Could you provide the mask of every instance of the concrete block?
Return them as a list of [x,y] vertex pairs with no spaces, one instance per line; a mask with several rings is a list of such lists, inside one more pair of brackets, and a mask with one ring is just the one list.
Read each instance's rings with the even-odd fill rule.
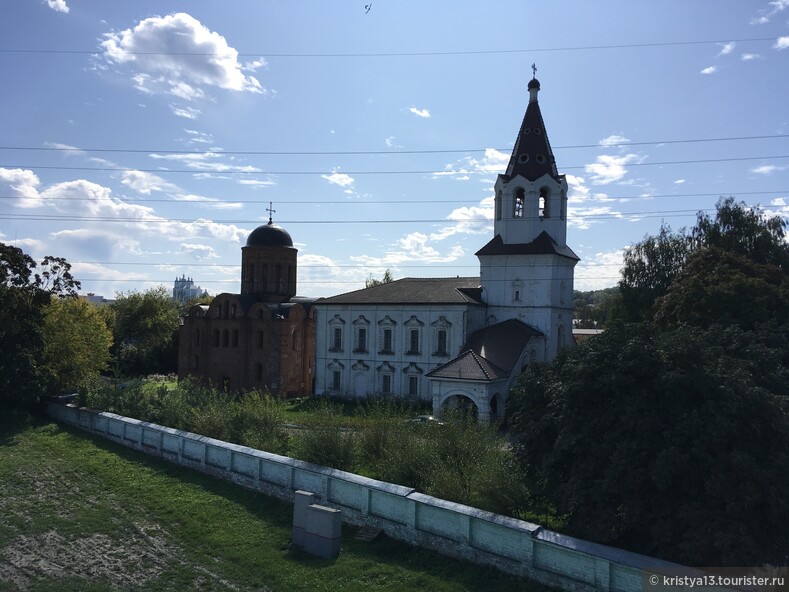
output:
[[314,504],[307,506],[305,529],[307,533],[326,538],[341,538],[342,513],[341,510]]
[[307,491],[296,491],[294,499],[294,511],[293,518],[292,537],[291,541],[293,545],[301,548],[305,548],[306,534],[305,526],[307,522],[307,508],[314,502],[315,494]]
[[340,552],[341,542],[341,538],[328,539],[313,535],[307,534],[303,548],[306,552],[319,557],[326,558],[334,558],[338,556]]

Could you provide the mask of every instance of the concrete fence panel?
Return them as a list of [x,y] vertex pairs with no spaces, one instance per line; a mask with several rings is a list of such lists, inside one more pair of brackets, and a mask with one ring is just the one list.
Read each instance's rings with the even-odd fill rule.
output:
[[419,493],[410,488],[383,482],[282,456],[120,416],[53,402],[48,404],[49,415],[58,421],[104,437],[137,450],[225,479],[278,498],[293,501],[296,490],[310,491],[321,504],[342,511],[342,520],[352,524],[371,524],[383,529],[390,536],[452,556],[488,565],[572,592],[645,592],[646,576],[656,570],[679,570],[681,566],[559,534],[536,525]]

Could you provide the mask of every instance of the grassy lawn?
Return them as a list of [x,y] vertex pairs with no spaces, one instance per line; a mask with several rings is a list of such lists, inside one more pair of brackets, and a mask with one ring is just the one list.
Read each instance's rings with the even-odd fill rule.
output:
[[288,550],[292,512],[291,505],[153,458],[91,436],[38,419],[11,420],[0,421],[0,591],[199,590],[333,590],[546,590],[540,586],[488,569],[450,559],[382,537],[372,544],[353,540],[356,529],[345,526],[341,557],[335,560],[322,560]]

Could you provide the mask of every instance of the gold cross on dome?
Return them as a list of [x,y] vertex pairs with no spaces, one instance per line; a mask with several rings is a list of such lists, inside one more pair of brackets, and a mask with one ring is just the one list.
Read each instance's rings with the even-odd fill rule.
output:
[[273,223],[272,215],[277,211],[273,209],[273,204],[271,201],[269,204],[269,208],[265,208],[267,209],[265,210],[269,212],[269,224]]
[[531,67],[533,71],[533,78],[536,78],[536,72],[537,70],[536,63],[533,63],[531,66]]

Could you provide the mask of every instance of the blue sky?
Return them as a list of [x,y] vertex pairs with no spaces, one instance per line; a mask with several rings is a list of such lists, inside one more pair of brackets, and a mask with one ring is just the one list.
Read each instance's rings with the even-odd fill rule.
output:
[[582,258],[576,270],[576,289],[596,289],[617,283],[623,248],[658,230],[662,219],[675,228],[693,224],[696,210],[712,210],[719,196],[728,195],[789,216],[789,1],[688,0],[587,2],[358,0],[354,1],[112,2],[96,0],[7,0],[0,25],[0,238],[39,258],[49,254],[68,258],[84,290],[111,297],[115,291],[142,290],[186,274],[211,293],[239,290],[241,248],[249,232],[268,219],[268,201],[274,202],[274,220],[289,231],[299,249],[299,294],[322,297],[359,288],[368,275],[435,277],[478,275],[476,251],[492,237],[492,185],[507,160],[527,104],[532,62],[537,63],[541,108],[560,172],[566,173],[571,188],[568,243]]

